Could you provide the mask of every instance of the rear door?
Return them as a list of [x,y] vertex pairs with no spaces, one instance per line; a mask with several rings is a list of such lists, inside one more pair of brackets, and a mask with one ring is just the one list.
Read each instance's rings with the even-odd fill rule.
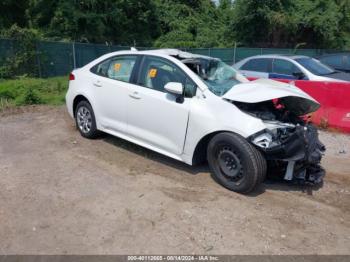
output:
[[271,73],[272,61],[272,59],[268,58],[254,58],[249,60],[239,68],[240,72],[245,76],[249,78],[269,78],[269,73]]
[[[139,76],[137,82],[137,86],[132,86],[128,93],[128,107],[127,117],[128,121],[127,130],[128,135],[150,146],[173,154],[180,155],[183,151],[192,96],[195,94],[196,86],[182,70],[172,62],[164,58],[153,56],[144,56],[139,72]],[[180,82],[185,88],[184,100],[177,99],[175,95],[167,93],[164,88],[165,84],[169,82]]]
[[94,96],[96,110],[97,118],[102,127],[109,130],[125,133],[126,129],[126,119],[127,101],[130,89],[133,87],[132,78],[133,72],[138,56],[134,55],[121,55],[106,60],[102,62],[93,68],[92,67],[92,72],[96,74],[93,80]]

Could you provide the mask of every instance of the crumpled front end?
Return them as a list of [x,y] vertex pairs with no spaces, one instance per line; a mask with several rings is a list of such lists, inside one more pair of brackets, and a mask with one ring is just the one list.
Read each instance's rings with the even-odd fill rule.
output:
[[321,159],[326,147],[319,141],[318,132],[315,126],[305,121],[304,116],[317,110],[320,106],[318,102],[301,90],[294,86],[266,79],[259,79],[251,82],[239,84],[227,92],[222,98],[233,104],[243,112],[259,119],[262,120],[266,128],[248,138],[251,143],[264,154],[268,164],[268,175],[275,174],[281,174],[287,180],[316,184],[321,183],[325,174],[324,170],[320,165]]
[[269,164],[269,173],[276,174],[283,174],[285,180],[309,184],[317,184],[322,183],[325,172],[320,163],[322,156],[325,151],[325,147],[318,138],[318,133],[316,127],[311,124],[299,125],[290,125],[269,130],[265,130],[259,134],[254,135],[250,138],[252,143],[263,152]]
[[[285,98],[255,103],[231,102],[242,111],[262,120],[266,127],[265,129],[249,137],[249,141],[259,149],[264,155],[268,163],[268,176],[283,176],[285,180],[294,181],[310,184],[318,184],[322,182],[325,175],[325,171],[320,165],[321,157],[325,151],[325,146],[319,141],[317,128],[312,124],[307,122],[300,116],[302,111],[291,110],[286,105],[293,104],[289,101]],[[299,105],[300,108],[304,105]]]

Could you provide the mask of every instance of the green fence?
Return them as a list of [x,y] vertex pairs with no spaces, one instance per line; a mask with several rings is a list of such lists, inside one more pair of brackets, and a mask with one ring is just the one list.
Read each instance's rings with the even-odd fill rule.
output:
[[[16,76],[27,75],[37,77],[45,77],[60,76],[69,74],[74,68],[78,68],[83,66],[89,62],[102,55],[110,52],[131,49],[127,46],[121,46],[97,44],[59,42],[40,41],[29,47],[25,47],[18,41],[7,39],[0,39],[0,78],[12,76]],[[305,49],[298,49],[296,52],[292,49],[253,48],[237,47],[239,48],[183,48],[182,50],[190,52],[219,58],[229,64],[233,64],[247,57],[264,54],[297,54],[315,57],[324,53],[333,52],[337,50]],[[152,48],[139,47],[137,49],[141,50],[152,49]]]

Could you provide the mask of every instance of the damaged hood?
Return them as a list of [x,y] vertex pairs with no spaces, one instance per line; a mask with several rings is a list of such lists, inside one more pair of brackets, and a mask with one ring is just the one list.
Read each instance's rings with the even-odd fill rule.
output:
[[297,115],[304,115],[315,111],[321,106],[318,102],[310,96],[298,88],[293,85],[288,84],[268,79],[258,79],[250,82],[238,84],[231,88],[223,97],[224,99],[236,102],[251,103],[257,103],[271,100],[276,99],[280,99],[280,102],[285,106],[286,110],[290,111]]

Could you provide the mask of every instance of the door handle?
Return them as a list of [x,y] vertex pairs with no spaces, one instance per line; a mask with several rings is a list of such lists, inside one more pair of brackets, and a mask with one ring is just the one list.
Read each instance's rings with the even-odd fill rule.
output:
[[134,91],[136,92],[134,92],[131,94],[129,94],[130,97],[134,99],[141,99],[141,97],[140,97],[138,92]]
[[101,87],[102,85],[100,81],[97,81],[92,84],[97,87]]

